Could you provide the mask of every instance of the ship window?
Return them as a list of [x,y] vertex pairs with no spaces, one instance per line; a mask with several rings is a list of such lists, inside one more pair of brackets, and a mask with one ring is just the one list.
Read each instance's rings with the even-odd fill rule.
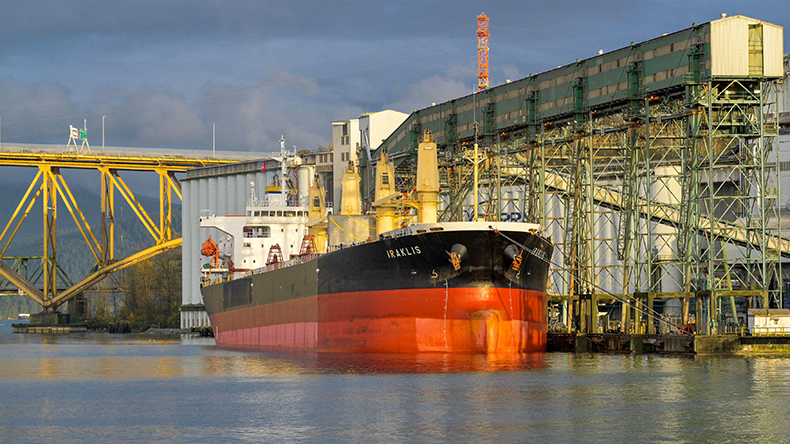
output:
[[247,248],[251,247],[251,243],[247,242],[246,242],[242,245],[246,248]]
[[248,210],[247,212],[247,216],[252,216],[252,212]]
[[293,211],[286,211],[285,213],[285,217],[295,217],[295,212]]
[[277,211],[276,214],[277,217],[282,217],[283,213],[282,211]]
[[267,217],[268,215],[268,211],[261,211],[261,216],[263,217]]
[[255,211],[254,214],[255,217],[259,217],[260,215],[260,211]]
[[243,229],[243,238],[267,238],[271,237],[271,230],[269,226],[244,226]]

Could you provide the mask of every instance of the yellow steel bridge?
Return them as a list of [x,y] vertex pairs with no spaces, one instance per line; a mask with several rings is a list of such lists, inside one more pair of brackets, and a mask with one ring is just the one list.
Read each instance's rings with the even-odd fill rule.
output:
[[[38,168],[37,172],[0,234],[0,275],[36,301],[44,310],[51,311],[113,273],[166,251],[181,246],[182,238],[173,236],[172,209],[173,195],[182,200],[181,185],[175,174],[191,168],[215,165],[257,158],[253,153],[226,153],[222,155],[206,155],[197,150],[188,153],[163,150],[114,149],[98,152],[82,152],[59,145],[51,146],[13,145],[3,144],[0,148],[0,166],[12,166]],[[62,273],[58,267],[57,228],[59,202],[64,206],[78,227],[97,264],[92,273],[68,288],[58,288],[58,275]],[[32,283],[5,261],[15,259],[6,255],[9,246],[38,201],[43,213],[43,239],[42,272],[37,278],[40,284]],[[127,257],[117,257],[114,245],[116,191],[132,209],[152,237],[154,245]],[[101,227],[91,227],[61,172],[64,169],[96,170],[100,173]],[[152,218],[123,179],[121,172],[154,172],[158,177],[159,201],[158,220]]]

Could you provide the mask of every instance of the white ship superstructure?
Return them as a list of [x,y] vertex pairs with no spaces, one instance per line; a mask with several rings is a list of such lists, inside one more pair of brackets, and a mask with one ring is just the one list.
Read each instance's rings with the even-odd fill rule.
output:
[[216,259],[203,266],[204,275],[231,273],[233,275],[245,274],[252,270],[259,269],[274,263],[281,263],[299,255],[307,231],[308,209],[298,194],[289,187],[287,179],[289,159],[281,138],[281,151],[279,160],[281,167],[277,185],[267,186],[262,196],[256,191],[255,182],[250,182],[245,215],[209,216],[201,217],[200,226],[204,228],[216,228],[227,235],[216,242]]

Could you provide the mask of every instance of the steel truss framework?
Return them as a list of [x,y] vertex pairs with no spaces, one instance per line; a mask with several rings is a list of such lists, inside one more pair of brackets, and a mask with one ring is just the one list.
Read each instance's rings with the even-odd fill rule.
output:
[[[573,117],[553,122],[529,121],[521,130],[498,133],[487,130],[484,115],[478,157],[480,192],[472,197],[474,156],[472,141],[444,143],[441,170],[445,220],[470,220],[475,199],[488,220],[500,220],[514,209],[530,221],[540,223],[557,246],[550,273],[550,292],[565,305],[566,329],[575,324],[581,331],[598,331],[598,303],[610,302],[623,307],[621,324],[624,332],[649,332],[654,324],[654,300],[678,301],[683,314],[671,322],[689,324],[692,300],[699,334],[724,332],[727,323],[738,323],[737,304],[753,307],[781,306],[780,255],[790,256],[790,241],[779,236],[777,113],[771,98],[777,82],[760,78],[700,82],[690,75],[685,86],[656,95],[641,94],[615,108],[590,110],[580,100]],[[411,162],[402,162],[399,167],[402,177],[410,176]],[[520,189],[523,201],[507,193]]]
[[[65,152],[37,154],[24,151],[0,151],[0,165],[26,166],[37,168],[37,172],[0,235],[0,279],[15,286],[40,304],[44,310],[55,311],[60,305],[88,289],[113,273],[181,245],[182,239],[174,235],[172,224],[172,207],[174,195],[181,200],[181,185],[175,175],[189,168],[226,163],[237,160],[226,158],[172,158],[161,156],[127,156],[83,155]],[[58,265],[57,230],[59,203],[65,206],[90,250],[96,265],[90,274],[75,284],[69,279]],[[115,229],[116,190],[132,209],[153,239],[153,246],[125,258],[117,257],[114,245]],[[100,196],[101,222],[98,231],[91,227],[61,172],[62,169],[97,170],[100,175]],[[41,202],[43,218],[43,255],[38,258],[39,264],[30,274],[27,263],[30,258],[9,257],[5,255],[12,241],[37,202]],[[120,175],[124,171],[153,171],[159,176],[159,195],[158,222],[152,218]]]

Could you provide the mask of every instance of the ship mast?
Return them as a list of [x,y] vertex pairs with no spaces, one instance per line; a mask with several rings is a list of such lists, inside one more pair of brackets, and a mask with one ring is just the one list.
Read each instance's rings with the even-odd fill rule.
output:
[[286,168],[287,153],[285,149],[284,136],[281,135],[280,144],[280,165],[281,169],[280,178],[280,183],[281,195],[283,199],[284,206],[288,206],[288,199],[287,195],[288,191],[286,187],[287,185],[286,179],[287,167]]

